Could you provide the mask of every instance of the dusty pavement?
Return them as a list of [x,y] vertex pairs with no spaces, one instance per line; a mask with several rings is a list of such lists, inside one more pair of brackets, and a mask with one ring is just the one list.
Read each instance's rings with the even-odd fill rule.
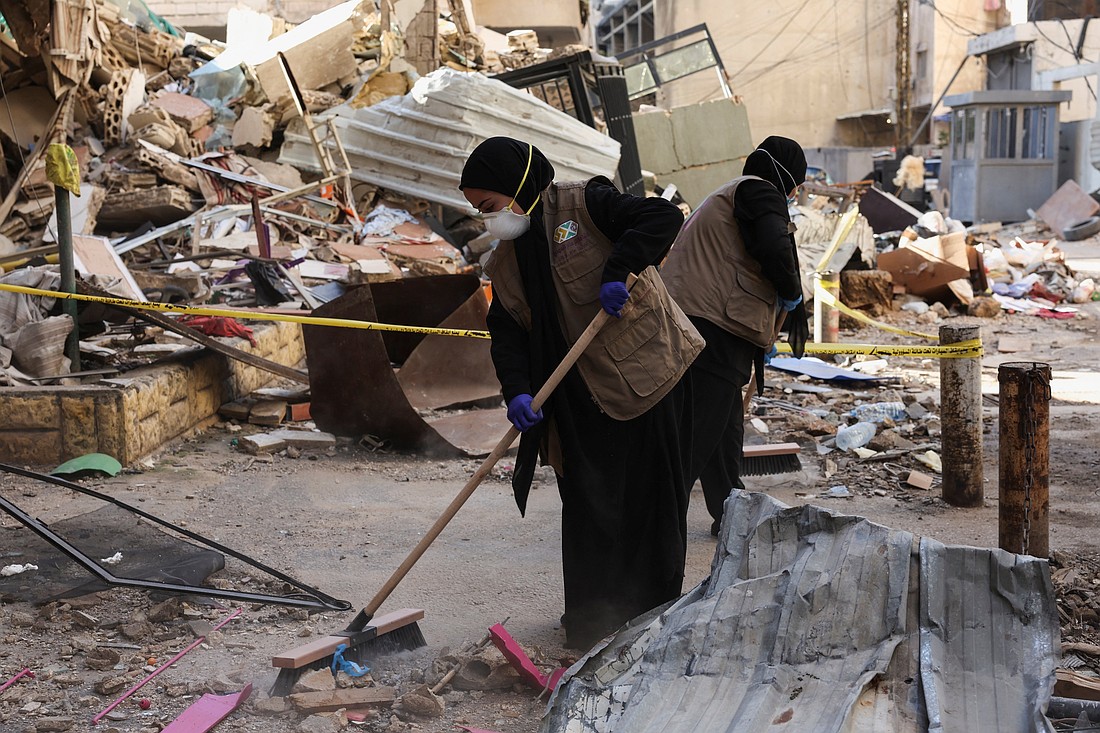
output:
[[[437,460],[367,451],[347,440],[329,453],[257,460],[232,445],[240,433],[221,423],[168,447],[137,472],[87,482],[97,489],[223,543],[358,606],[369,599],[479,463],[471,460]],[[773,409],[765,415],[770,440],[796,439],[804,444],[803,472],[749,480],[750,488],[765,490],[787,503],[813,502],[952,543],[993,546],[997,535],[996,363],[1011,359],[1049,361],[1055,372],[1051,435],[1051,543],[1065,639],[1096,643],[1099,618],[1091,589],[1100,582],[1100,539],[1095,530],[1100,502],[1100,340],[1100,303],[1090,303],[1076,320],[1055,323],[1013,314],[981,321],[987,354],[984,360],[986,506],[967,510],[951,508],[938,499],[938,487],[925,492],[900,484],[896,467],[922,468],[907,455],[887,464],[837,457],[827,476],[810,436]],[[427,649],[374,661],[373,679],[402,693],[439,679],[444,669],[432,664],[442,650],[477,641],[491,624],[508,618],[507,628],[547,670],[569,659],[557,621],[562,611],[558,500],[552,477],[541,474],[524,519],[519,517],[507,481],[507,460],[480,489],[383,608],[424,607]],[[72,607],[55,604],[41,608],[14,601],[0,606],[0,683],[27,665],[37,671],[36,681],[17,685],[0,695],[1,731],[91,730],[90,719],[119,694],[95,691],[134,683],[153,656],[162,662],[194,640],[188,621],[221,619],[227,612],[193,599],[147,617],[155,602],[136,591],[105,591]],[[246,606],[243,614],[120,707],[95,730],[157,731],[205,691],[228,692],[254,681],[257,693],[219,729],[249,731],[335,730],[336,716],[307,718],[264,699],[274,677],[269,656],[317,635],[342,628],[352,614],[307,615],[298,611]],[[498,692],[444,691],[444,715],[431,719],[387,712],[357,729],[450,731],[460,724],[510,733],[535,732],[542,707],[532,691],[519,687]],[[831,395],[768,393],[791,403],[842,412],[859,400],[898,398],[935,406],[938,378],[937,363],[892,359],[890,373],[906,374],[903,383],[862,391],[837,390]],[[99,503],[58,488],[4,475],[3,494],[37,517],[52,522],[98,508]],[[690,511],[687,589],[707,576],[714,543],[698,489]],[[933,415],[900,428],[912,443],[939,442]],[[232,560],[218,578],[232,586],[256,589],[253,572]],[[1005,335],[1028,337],[1034,344],[1029,353],[1000,354],[995,345]],[[850,488],[851,499],[817,499],[820,492],[840,483]],[[891,341],[878,333],[848,331],[842,341]],[[121,654],[116,664],[97,670],[104,646]],[[8,529],[0,529],[0,557],[18,550],[4,545]],[[137,707],[139,697],[151,701],[148,711]]]

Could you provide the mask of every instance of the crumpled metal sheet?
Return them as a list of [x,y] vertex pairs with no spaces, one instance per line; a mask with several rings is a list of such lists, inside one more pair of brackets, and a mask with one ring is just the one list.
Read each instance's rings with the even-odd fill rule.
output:
[[[456,420],[443,416],[438,430],[416,410],[488,404],[499,405],[500,394],[489,352],[489,340],[393,333],[322,326],[303,326],[311,388],[311,414],[320,429],[339,435],[352,436],[373,435],[390,442],[395,448],[447,455],[485,456],[507,428],[503,409],[475,410],[475,417]],[[457,275],[409,279],[359,287],[315,310],[313,315],[408,325],[484,329],[487,304],[476,275]],[[394,364],[403,365],[395,373]]]
[[[599,175],[615,178],[620,154],[620,143],[523,91],[478,73],[469,73],[443,68],[418,79],[408,94],[387,99],[359,110],[344,104],[313,116],[317,122],[331,118],[347,153],[353,179],[463,210],[471,208],[458,189],[462,166],[471,151],[483,140],[500,134],[535,144],[553,163],[558,181],[583,180]],[[315,150],[303,125],[296,121],[288,126],[278,162],[320,171]],[[335,152],[334,141],[325,143]]]
[[734,491],[726,505],[727,516],[709,580],[668,607],[635,620],[604,646],[580,661],[554,695],[541,729],[543,733],[790,731],[881,733],[896,731],[1046,731],[1042,713],[1052,688],[1058,633],[1048,569],[1043,560],[976,548],[948,547],[926,540],[918,546],[912,534],[811,506],[789,508],[765,495]]

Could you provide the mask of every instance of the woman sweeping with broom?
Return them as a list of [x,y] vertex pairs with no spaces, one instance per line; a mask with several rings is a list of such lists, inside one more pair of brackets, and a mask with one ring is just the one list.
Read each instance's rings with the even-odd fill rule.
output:
[[[556,184],[551,163],[529,143],[498,136],[479,145],[466,162],[459,187],[501,242],[484,269],[492,279],[494,296],[488,315],[492,357],[514,427],[523,432],[513,478],[515,496],[522,514],[538,458],[554,467],[562,503],[562,536],[566,645],[584,650],[633,617],[680,596],[684,574],[688,492],[681,426],[690,425],[688,387],[679,380],[704,344],[695,329],[669,297],[653,267],[664,257],[684,220],[677,207],[661,199],[645,199],[619,193],[607,178]],[[531,399],[601,308],[615,317],[597,336],[540,411],[532,410]],[[626,286],[631,273],[639,277],[631,290]]]

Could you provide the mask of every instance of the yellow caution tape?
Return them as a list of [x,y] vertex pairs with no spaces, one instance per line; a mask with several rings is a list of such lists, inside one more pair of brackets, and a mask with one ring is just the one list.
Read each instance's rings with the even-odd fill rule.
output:
[[819,299],[824,303],[859,321],[883,330],[901,335],[919,338],[932,341],[939,341],[938,336],[909,330],[890,325],[872,318],[866,314],[851,308],[841,302],[831,293],[824,289],[819,280],[815,280],[814,297]]
[[490,339],[488,331],[448,328],[437,328],[388,324],[348,319],[328,318],[284,314],[159,303],[141,302],[128,299],[67,293],[0,283],[0,290],[36,296],[85,301],[136,309],[179,313],[190,315],[218,316],[265,321],[278,321],[320,326],[353,328],[367,330]]
[[[99,303],[135,309],[177,313],[189,315],[219,316],[264,321],[278,321],[330,327],[342,327],[368,330],[489,339],[489,332],[469,329],[439,328],[387,324],[349,319],[328,318],[275,313],[136,301],[122,298],[75,294],[0,283],[0,290],[28,295]],[[805,353],[823,355],[846,354],[861,354],[875,356],[904,356],[922,358],[970,358],[982,356],[983,350],[980,338],[948,345],[926,346],[811,343],[806,345]],[[778,353],[791,353],[790,344],[778,343]]]
[[829,246],[816,267],[815,272],[821,273],[835,254],[843,241],[847,238],[853,227],[859,215],[859,210],[858,205],[853,205],[840,219],[836,228],[832,239]]
[[[806,343],[805,353],[812,355],[833,355],[860,354],[874,356],[903,356],[921,358],[970,358],[981,357],[984,353],[982,341],[978,338],[951,344],[935,346],[931,345],[887,345],[824,343]],[[776,343],[778,353],[791,353],[791,346],[786,343]]]

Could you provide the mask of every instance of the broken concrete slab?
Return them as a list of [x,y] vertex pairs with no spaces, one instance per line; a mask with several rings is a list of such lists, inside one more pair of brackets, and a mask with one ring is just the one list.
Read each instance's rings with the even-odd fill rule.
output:
[[300,449],[318,449],[322,450],[336,446],[335,436],[330,433],[306,430],[282,429],[267,434],[269,438],[281,440],[288,446]]
[[[525,92],[481,75],[441,69],[420,78],[408,93],[359,110],[345,104],[315,116],[317,123],[331,117],[348,155],[353,179],[464,210],[470,207],[457,188],[461,170],[470,151],[484,139],[497,135],[509,135],[533,143],[553,162],[559,180],[584,180],[597,175],[615,177],[619,158],[619,143],[568,115],[553,108]],[[321,170],[310,138],[300,123],[290,123],[278,161],[313,171]],[[335,156],[335,143],[328,143]]]
[[262,434],[241,437],[238,444],[248,452],[253,454],[270,453],[276,453],[286,448],[287,444],[282,438],[267,434]]
[[1055,232],[1055,236],[1061,237],[1064,229],[1080,223],[1100,212],[1100,204],[1085,192],[1076,181],[1069,179],[1036,211],[1037,216]]
[[159,226],[173,223],[185,218],[198,209],[187,191],[176,186],[164,185],[149,189],[117,192],[108,195],[99,213],[99,223],[104,227],[128,231],[147,222]]
[[[693,207],[697,206],[712,192],[741,173],[745,157],[754,149],[745,105],[733,99],[719,99],[692,105],[633,114],[633,123],[642,168],[655,174],[662,185],[674,183],[684,200]],[[715,135],[714,130],[721,130],[723,134]]]
[[275,120],[272,114],[264,107],[246,107],[233,127],[232,138],[232,143],[234,147],[249,145],[262,148],[270,144],[272,140]]

